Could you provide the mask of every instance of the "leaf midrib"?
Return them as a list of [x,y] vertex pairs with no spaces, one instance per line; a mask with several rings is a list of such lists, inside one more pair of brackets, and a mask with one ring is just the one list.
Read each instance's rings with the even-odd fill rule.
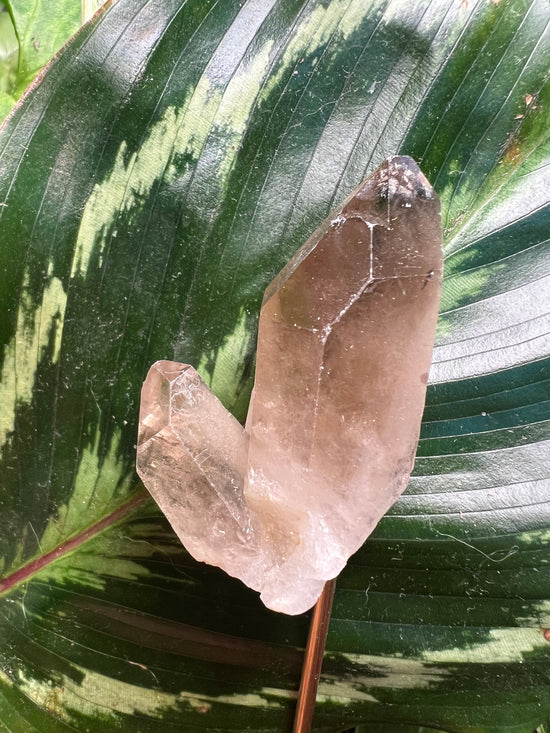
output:
[[124,519],[149,500],[150,494],[143,488],[129,500],[124,503],[110,513],[87,528],[66,540],[53,549],[41,555],[34,558],[18,569],[0,580],[0,597],[12,590],[17,586],[25,582],[49,565],[74,551],[91,539],[116,523]]

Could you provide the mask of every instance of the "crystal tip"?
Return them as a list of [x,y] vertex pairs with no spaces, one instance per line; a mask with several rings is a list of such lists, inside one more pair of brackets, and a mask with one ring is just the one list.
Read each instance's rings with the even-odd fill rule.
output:
[[431,185],[420,169],[416,162],[409,156],[394,156],[387,159],[365,182],[356,194],[361,199],[369,199],[374,202],[377,198],[380,204],[389,199],[400,199],[404,201],[421,201],[438,199]]

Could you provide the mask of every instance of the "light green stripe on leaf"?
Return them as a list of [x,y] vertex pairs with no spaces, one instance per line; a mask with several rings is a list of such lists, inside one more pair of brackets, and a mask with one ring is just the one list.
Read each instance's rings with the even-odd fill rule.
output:
[[446,669],[414,659],[391,658],[375,655],[355,653],[340,653],[338,657],[350,663],[354,668],[375,669],[379,671],[379,675],[368,677],[355,674],[351,679],[350,685],[357,685],[363,688],[371,688],[375,687],[397,689],[429,689],[436,683],[441,681],[441,677],[447,674]]
[[364,17],[375,13],[375,6],[380,4],[372,2],[367,3],[363,0],[334,0],[326,4],[318,4],[302,23],[298,25],[280,61],[280,65],[276,73],[272,74],[268,83],[263,90],[262,99],[267,99],[285,76],[287,72],[301,62],[305,53],[311,58],[317,51],[322,49],[335,34],[339,41],[345,41],[360,25]]
[[[105,180],[95,186],[86,203],[81,221],[76,244],[71,276],[87,274],[93,255],[100,267],[105,248],[110,238],[117,238],[117,220],[121,226],[131,221],[132,210],[137,209],[155,182],[164,176],[171,157],[174,153],[176,140],[180,131],[180,111],[170,106],[160,120],[151,125],[147,136],[138,150],[130,153],[126,141],[121,142],[111,173]],[[190,141],[188,137],[184,144],[178,139],[179,144],[185,149]],[[123,222],[121,214],[126,216]]]
[[81,527],[83,513],[88,513],[91,517],[97,516],[106,511],[112,502],[115,494],[124,497],[130,489],[133,477],[129,475],[121,480],[120,431],[115,431],[109,450],[106,454],[99,456],[100,433],[97,427],[94,443],[90,447],[83,450],[75,482],[75,488],[68,505],[61,505],[56,513],[49,521],[41,540],[43,548],[55,547]]
[[246,130],[248,121],[255,101],[258,97],[268,66],[270,55],[274,42],[269,40],[254,58],[252,62],[246,65],[233,76],[227,87],[213,123],[220,130],[220,147],[221,159],[218,166],[218,174],[221,188],[224,189],[236,160],[240,141]]
[[[144,674],[144,686],[135,685],[75,666],[73,676],[62,675],[58,682],[46,681],[28,676],[20,669],[18,684],[21,691],[37,704],[70,723],[80,721],[82,713],[96,718],[99,710],[105,722],[114,722],[122,715],[146,715],[152,718],[163,718],[170,709],[181,711],[182,706],[207,713],[214,704],[218,704],[266,709],[280,709],[287,704],[283,701],[290,696],[288,691],[264,687],[259,693],[246,693],[215,696],[206,694],[202,695],[183,691],[177,694],[171,694],[149,687],[151,675],[155,680],[155,672],[144,665],[138,664]],[[128,665],[135,664],[129,659]]]
[[4,445],[15,427],[15,419],[18,408],[31,402],[38,367],[42,360],[48,356],[52,365],[58,362],[61,345],[62,329],[67,299],[61,280],[48,274],[40,303],[36,303],[36,293],[31,293],[29,276],[25,273],[20,297],[15,334],[6,346],[0,382],[0,446]]
[[241,309],[237,323],[234,330],[225,340],[223,344],[216,353],[216,360],[213,367],[207,355],[203,356],[196,370],[224,405],[234,405],[239,393],[240,381],[233,376],[242,377],[246,361],[245,360],[250,344],[253,337],[247,327],[245,310]]
[[548,643],[544,638],[541,629],[531,629],[504,628],[500,629],[490,629],[488,633],[488,640],[462,647],[439,650],[427,650],[423,653],[423,657],[431,662],[440,663],[475,663],[479,664],[524,662],[526,654],[547,649]]

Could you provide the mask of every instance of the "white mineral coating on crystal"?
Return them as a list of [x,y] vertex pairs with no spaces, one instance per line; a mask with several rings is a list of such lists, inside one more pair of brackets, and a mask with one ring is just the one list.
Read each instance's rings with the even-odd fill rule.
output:
[[172,362],[156,362],[143,387],[137,471],[194,558],[217,565],[258,591],[267,607],[293,615],[314,605],[327,579],[335,577],[407,485],[417,445],[440,297],[442,272],[441,228],[438,198],[416,164],[408,157],[391,157],[349,197],[341,208],[311,237],[266,290],[260,317],[255,383],[245,432],[190,367]]

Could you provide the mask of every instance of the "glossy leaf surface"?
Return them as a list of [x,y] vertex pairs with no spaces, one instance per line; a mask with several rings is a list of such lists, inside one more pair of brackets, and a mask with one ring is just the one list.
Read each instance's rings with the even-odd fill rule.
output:
[[330,210],[387,156],[399,152],[415,156],[442,197],[447,265],[441,318],[417,465],[408,490],[343,573],[338,584],[316,717],[316,730],[339,731],[358,723],[421,725],[455,731],[531,731],[549,715],[549,505],[549,202],[548,79],[550,6],[543,0],[410,3],[354,0],[119,0],[78,34],[6,123],[0,135],[0,258],[1,284],[0,481],[0,725],[7,731],[282,731],[290,728],[308,620],[269,613],[241,584],[188,558],[134,477],[135,441],[140,384],[150,363],[162,357],[192,362],[234,414],[244,417],[250,389],[259,303],[267,283]]

